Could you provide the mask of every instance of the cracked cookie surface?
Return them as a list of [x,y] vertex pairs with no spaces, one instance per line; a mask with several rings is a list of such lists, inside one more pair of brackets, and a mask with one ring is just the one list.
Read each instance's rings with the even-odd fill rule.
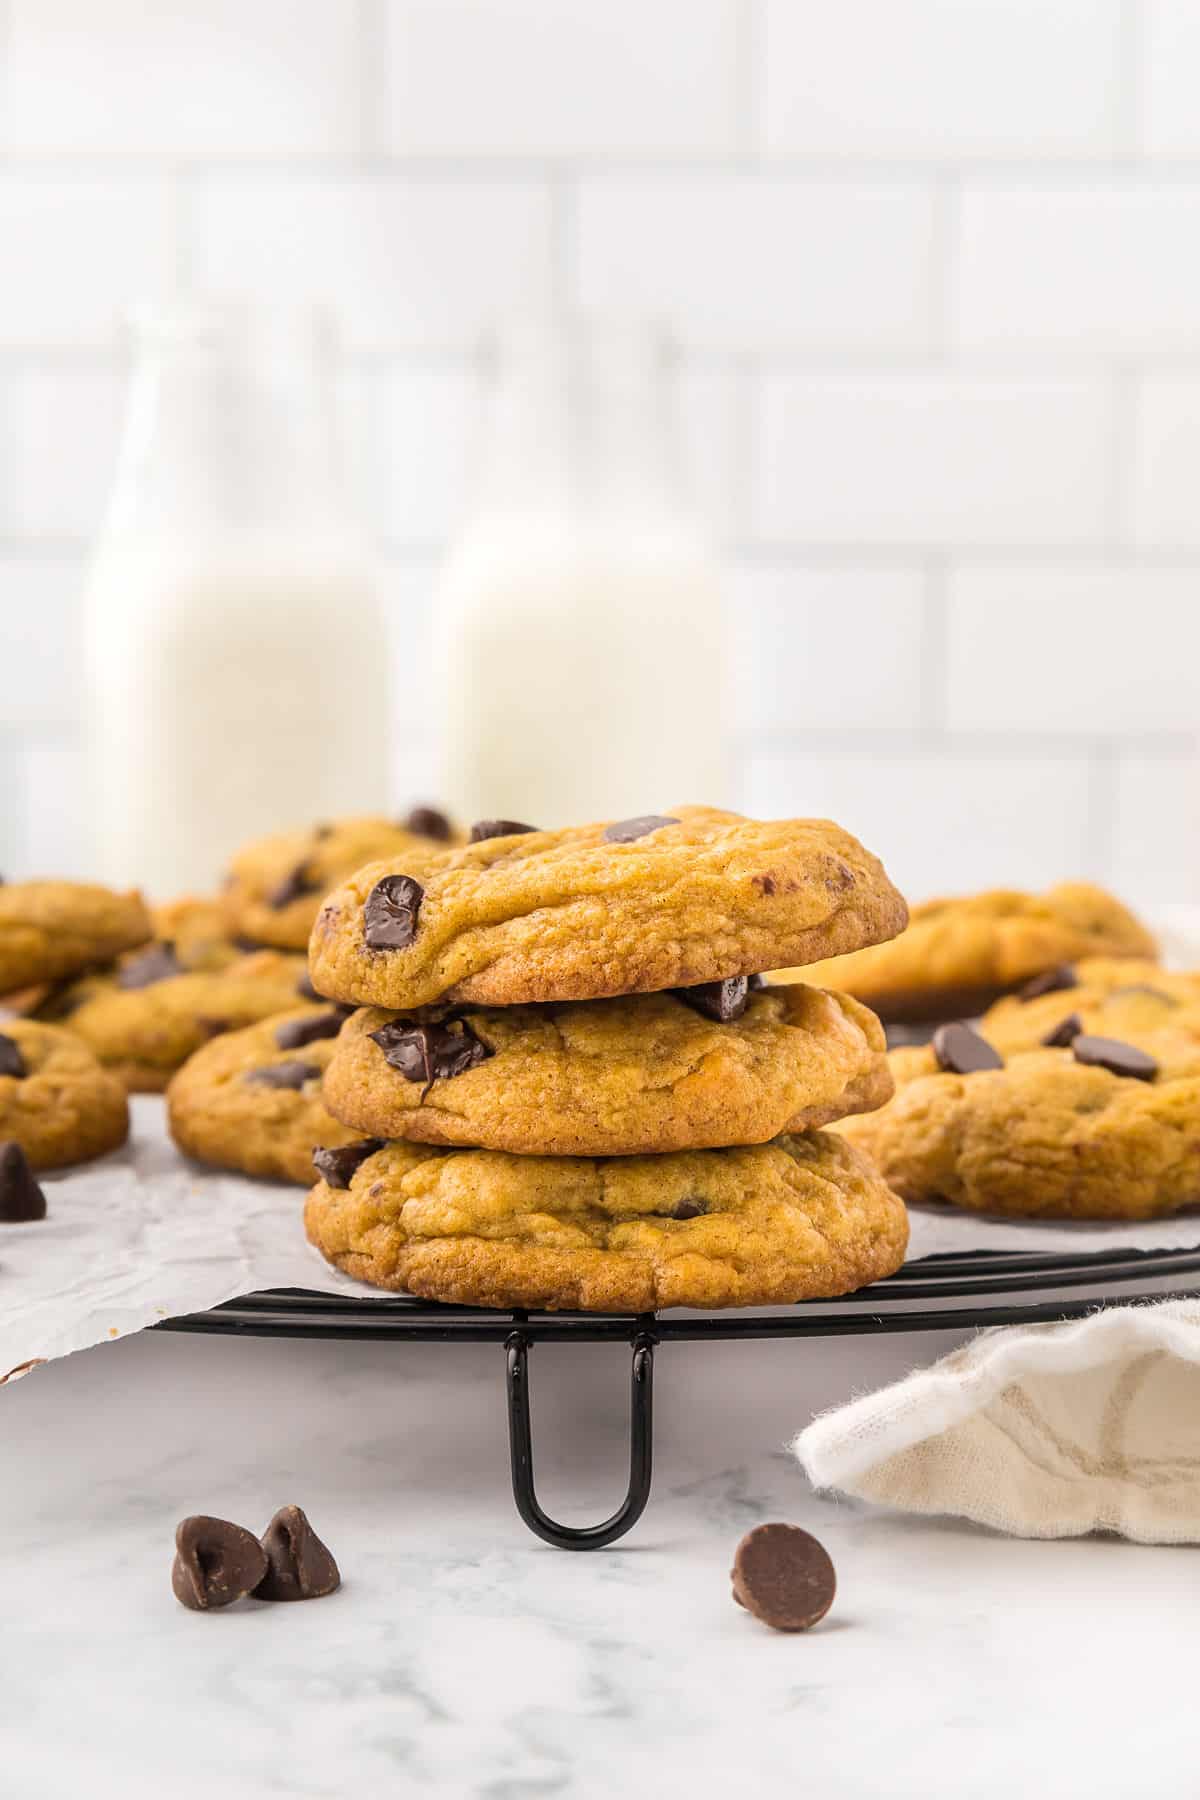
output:
[[724,1021],[704,1016],[680,994],[662,993],[584,1002],[483,1009],[470,1006],[413,1017],[367,1008],[350,1017],[337,1042],[325,1082],[327,1104],[338,1117],[369,1135],[531,1154],[604,1156],[759,1143],[884,1103],[892,1091],[881,1027],[873,1014],[849,997],[800,986],[747,993],[741,1015]]
[[66,978],[94,965],[112,960],[120,953],[151,938],[153,923],[139,892],[120,893],[92,884],[52,880],[0,884],[0,994],[9,994],[34,984]]
[[51,1169],[89,1160],[121,1146],[129,1132],[129,1111],[125,1090],[80,1041],[65,1031],[30,1019],[0,1020],[0,1141],[17,1141],[35,1170]]
[[492,1306],[635,1312],[674,1306],[721,1307],[777,1303],[845,1293],[896,1270],[908,1244],[905,1207],[850,1145],[829,1133],[815,1132],[752,1147],[606,1159],[533,1157],[392,1143],[361,1160],[344,1188],[318,1182],[306,1204],[308,1238],[337,1268],[375,1285],[443,1300]]
[[443,1000],[501,1006],[650,992],[746,975],[783,963],[800,963],[886,938],[904,927],[907,908],[877,859],[838,826],[822,819],[761,822],[706,807],[679,807],[664,817],[493,837],[432,858],[407,857],[369,864],[326,899],[310,942],[310,965],[317,990],[336,999],[408,1010]]

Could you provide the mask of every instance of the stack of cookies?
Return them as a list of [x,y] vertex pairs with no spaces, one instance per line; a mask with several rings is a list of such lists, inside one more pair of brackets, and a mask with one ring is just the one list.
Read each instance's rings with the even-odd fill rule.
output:
[[344,1134],[314,1153],[320,1178],[305,1207],[308,1236],[333,1265],[381,1287],[483,1305],[627,1311],[778,1303],[848,1292],[897,1268],[908,1241],[904,1208],[863,1156],[820,1126],[886,1101],[892,1089],[879,1022],[856,1000],[800,984],[763,986],[759,971],[843,953],[890,937],[904,927],[907,909],[877,860],[837,826],[819,820],[762,823],[700,806],[674,813],[549,832],[502,820],[475,825],[469,846],[371,863],[324,900],[311,938],[310,973],[315,991],[354,1011],[327,1048],[320,1098]]

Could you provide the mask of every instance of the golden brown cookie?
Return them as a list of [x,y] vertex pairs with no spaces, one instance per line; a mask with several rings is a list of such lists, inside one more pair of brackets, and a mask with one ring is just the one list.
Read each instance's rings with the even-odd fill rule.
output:
[[121,1146],[129,1132],[129,1112],[125,1090],[80,1041],[62,1029],[29,1020],[5,1020],[0,1037],[0,1141],[18,1142],[34,1169],[56,1168],[88,1160]]
[[773,963],[803,961],[888,937],[903,927],[907,909],[876,858],[835,824],[815,819],[763,823],[706,807],[677,807],[672,815],[488,838],[439,856],[398,858],[369,864],[329,897],[320,911],[310,945],[310,970],[317,990],[334,998],[407,1011],[442,1000],[500,1006],[649,992],[752,974]]
[[1037,896],[1013,890],[993,890],[968,897],[932,900],[913,908],[908,928],[891,942],[800,969],[782,969],[772,980],[799,979],[853,993],[887,1021],[912,1022],[958,1018],[978,1013],[1003,994],[1060,963],[1096,956],[1153,959],[1157,950],[1152,936],[1117,899],[1090,883],[1062,883]]
[[781,1303],[848,1292],[896,1270],[908,1244],[905,1208],[848,1143],[818,1131],[755,1147],[605,1159],[522,1157],[482,1150],[440,1150],[402,1143],[334,1153],[306,1205],[308,1238],[337,1268],[376,1285],[437,1299],[491,1306],[634,1312],[677,1306],[713,1308]]
[[9,994],[33,984],[57,980],[112,959],[121,952],[152,937],[152,922],[139,892],[120,893],[92,884],[50,880],[0,885],[0,994]]
[[308,1005],[223,1035],[196,1052],[173,1077],[167,1091],[168,1122],[175,1144],[198,1160],[223,1168],[310,1185],[314,1177],[312,1153],[316,1146],[343,1146],[359,1136],[331,1117],[323,1104],[322,1083],[345,1014],[335,1007]]
[[746,980],[700,989],[585,1002],[488,1009],[469,1007],[410,1016],[369,1008],[352,1015],[339,1039],[325,1080],[326,1103],[335,1115],[368,1135],[544,1155],[609,1156],[758,1143],[882,1104],[892,1093],[882,1029],[873,1014],[852,999],[800,986],[748,993]]
[[304,959],[268,949],[241,955],[236,962],[223,969],[174,974],[168,961],[157,972],[142,965],[133,986],[123,986],[126,970],[84,977],[55,993],[40,1007],[38,1016],[57,1023],[87,1043],[103,1065],[117,1075],[130,1091],[162,1091],[176,1070],[211,1038],[295,1006],[308,988]]
[[942,1067],[934,1047],[895,1051],[890,1057],[898,1091],[889,1104],[871,1116],[848,1120],[836,1128],[873,1160],[891,1187],[909,1202],[945,1201],[969,1210],[1036,1217],[1134,1220],[1166,1215],[1200,1202],[1200,1031],[1169,1026],[1117,1039],[1087,1032],[1062,1045],[1009,1054],[1000,1066],[961,1073]]
[[155,942],[168,947],[181,971],[214,971],[228,967],[247,951],[247,945],[236,941],[229,933],[227,913],[224,900],[218,897],[186,895],[152,908]]
[[1178,973],[1138,959],[1094,958],[1062,966],[992,1006],[980,1021],[979,1030],[1005,1054],[1039,1048],[1073,1016],[1088,1033],[1138,1040],[1143,1032],[1200,1022],[1200,972]]
[[305,950],[322,898],[364,864],[375,859],[438,852],[457,839],[457,833],[443,814],[422,806],[400,821],[378,816],[353,817],[274,835],[244,846],[232,859],[224,899],[228,928],[236,935],[255,943],[300,951]]

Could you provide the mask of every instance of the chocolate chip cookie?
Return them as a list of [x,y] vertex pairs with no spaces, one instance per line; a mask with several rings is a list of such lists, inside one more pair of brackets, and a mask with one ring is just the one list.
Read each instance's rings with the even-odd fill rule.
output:
[[431,807],[418,807],[401,820],[377,816],[355,817],[317,824],[308,829],[280,833],[245,846],[233,858],[225,891],[226,912],[232,932],[252,942],[297,951],[305,950],[323,896],[366,863],[379,858],[431,853],[444,849],[458,837],[448,818]]
[[326,899],[310,943],[310,967],[316,989],[331,997],[406,1011],[440,1001],[502,1006],[649,992],[749,975],[773,964],[800,963],[886,938],[904,927],[907,908],[878,861],[837,825],[819,820],[760,822],[708,807],[679,807],[671,814],[568,829],[489,836],[449,853],[421,858],[412,855],[369,864]]
[[1042,1047],[1063,1031],[1064,1023],[1077,1019],[1076,1031],[1137,1040],[1142,1033],[1168,1027],[1200,1026],[1200,972],[1177,973],[1137,959],[1093,958],[1058,966],[992,1006],[980,1022],[980,1031],[1005,1054]]
[[800,986],[753,992],[743,978],[713,987],[585,1002],[484,1009],[469,1007],[409,1016],[369,1008],[352,1015],[337,1042],[325,1081],[326,1104],[338,1118],[370,1135],[539,1155],[610,1156],[759,1143],[884,1103],[891,1091],[882,1029],[874,1015],[851,998]]
[[250,1174],[311,1185],[314,1174],[312,1156],[315,1146],[344,1146],[360,1136],[331,1117],[323,1102],[323,1080],[345,1015],[336,1007],[310,1005],[283,1013],[218,1038],[195,1053],[174,1076],[167,1091],[168,1122],[176,1145],[202,1162]]
[[401,1142],[332,1152],[305,1208],[308,1237],[333,1265],[367,1282],[436,1299],[493,1306],[633,1312],[676,1306],[714,1308],[778,1303],[845,1293],[896,1270],[908,1244],[905,1208],[850,1145],[829,1133],[813,1132],[759,1146],[604,1159],[515,1156],[483,1150],[439,1150]]
[[66,978],[94,965],[109,962],[121,952],[152,937],[153,924],[141,896],[136,892],[118,893],[98,885],[52,880],[0,884],[0,994],[7,994],[40,983]]
[[78,1039],[61,1029],[26,1019],[6,1020],[0,1028],[0,1142],[16,1142],[34,1169],[49,1169],[85,1161],[121,1146],[129,1132],[129,1112],[125,1089]]
[[1095,956],[1153,959],[1157,950],[1152,936],[1116,898],[1089,883],[1063,883],[1038,896],[1013,890],[994,890],[967,897],[933,900],[914,907],[908,928],[892,941],[807,968],[777,972],[773,980],[800,979],[850,992],[872,1007],[886,1021],[904,1023],[957,1018],[978,1013],[1002,995],[1062,963]]

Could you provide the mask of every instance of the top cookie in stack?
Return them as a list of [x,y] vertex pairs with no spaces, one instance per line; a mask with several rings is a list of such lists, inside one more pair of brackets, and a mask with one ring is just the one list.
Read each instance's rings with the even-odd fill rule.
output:
[[685,807],[672,813],[544,833],[506,820],[480,823],[463,849],[369,865],[325,899],[312,934],[309,969],[317,992],[365,1008],[343,1026],[324,1079],[330,1113],[371,1138],[317,1154],[321,1180],[306,1209],[309,1235],[333,1263],[380,1285],[482,1304],[646,1310],[665,1305],[761,1304],[846,1291],[897,1267],[907,1242],[903,1207],[853,1150],[811,1127],[881,1103],[890,1092],[881,1027],[856,1001],[799,986],[773,992],[756,979],[766,967],[812,960],[876,942],[903,928],[907,909],[878,861],[828,821],[757,822],[711,808]]

